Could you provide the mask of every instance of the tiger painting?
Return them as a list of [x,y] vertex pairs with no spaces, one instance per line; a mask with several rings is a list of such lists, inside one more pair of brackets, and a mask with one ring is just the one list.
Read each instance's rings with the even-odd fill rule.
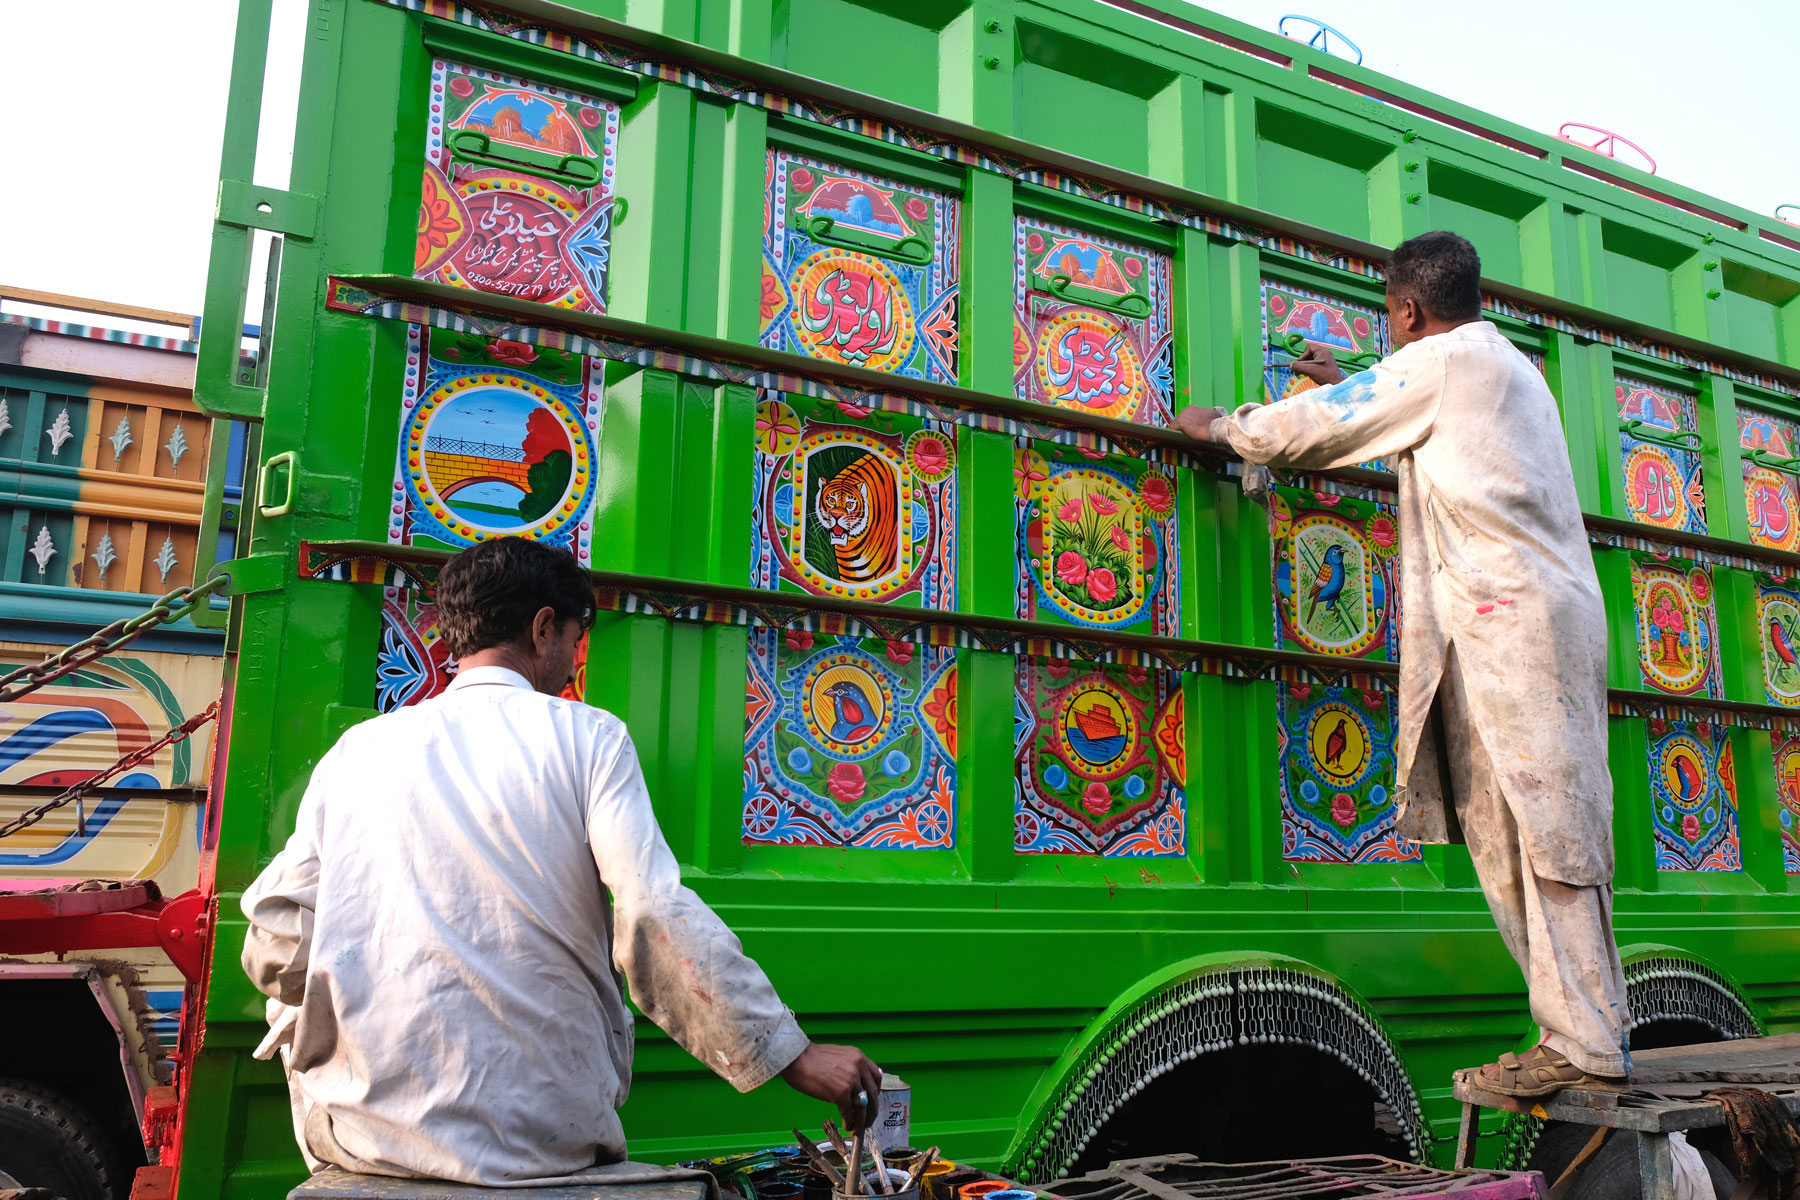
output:
[[[810,517],[827,545],[821,547],[813,536],[807,538],[808,557],[817,568],[850,584],[863,585],[890,575],[899,564],[898,482],[895,467],[880,455],[859,450],[851,460],[828,475],[821,474]],[[826,466],[817,454],[810,465],[816,470]],[[815,549],[830,554],[830,561],[820,562]]]

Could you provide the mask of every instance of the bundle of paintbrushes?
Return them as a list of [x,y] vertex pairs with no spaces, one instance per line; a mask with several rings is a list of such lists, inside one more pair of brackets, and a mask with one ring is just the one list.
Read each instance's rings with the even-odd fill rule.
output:
[[[858,1131],[847,1145],[833,1121],[825,1120],[823,1130],[845,1167],[841,1172],[815,1143],[797,1130],[793,1131],[800,1148],[817,1170],[828,1178],[839,1196],[892,1196],[899,1200],[917,1200],[921,1180],[937,1156],[938,1147],[927,1149],[905,1174],[904,1179],[897,1183],[891,1176],[901,1174],[887,1167],[871,1144],[865,1152],[864,1131]],[[866,1175],[863,1168],[865,1153],[872,1166],[872,1173]]]

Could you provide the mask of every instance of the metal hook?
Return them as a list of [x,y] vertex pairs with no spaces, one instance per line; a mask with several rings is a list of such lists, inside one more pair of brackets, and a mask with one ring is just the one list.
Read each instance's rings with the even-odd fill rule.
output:
[[817,242],[863,252],[917,266],[929,265],[934,257],[931,245],[915,234],[890,243],[884,243],[853,238],[836,231],[835,219],[828,216],[812,216],[806,226],[807,236]]
[[1044,288],[1051,294],[1070,303],[1103,310],[1134,319],[1144,319],[1150,315],[1153,307],[1147,298],[1135,292],[1117,297],[1089,288],[1074,284],[1070,276],[1058,272],[1050,277]]
[[455,157],[477,166],[501,168],[535,176],[578,189],[593,188],[601,182],[602,172],[599,161],[580,154],[563,155],[552,165],[546,165],[509,154],[495,147],[488,135],[477,130],[464,129],[452,133],[446,142]]

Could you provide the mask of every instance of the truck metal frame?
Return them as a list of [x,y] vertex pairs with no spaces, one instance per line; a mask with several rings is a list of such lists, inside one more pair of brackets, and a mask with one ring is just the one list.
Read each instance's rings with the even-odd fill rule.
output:
[[[1786,1030],[1799,1012],[1794,703],[1780,634],[1793,607],[1800,231],[1260,30],[1162,0],[788,0],[460,4],[454,0],[310,0],[289,186],[252,183],[271,4],[241,4],[204,328],[238,330],[255,248],[274,241],[257,363],[242,367],[237,338],[202,337],[196,399],[210,413],[262,424],[260,487],[235,561],[227,691],[203,889],[217,901],[203,1032],[196,1021],[173,1160],[183,1200],[276,1195],[301,1174],[280,1071],[253,1060],[264,1006],[239,969],[238,893],[285,840],[312,765],[345,727],[442,684],[423,607],[459,529],[517,524],[588,556],[603,611],[590,636],[582,696],[627,720],[674,852],[817,1038],[855,1042],[914,1087],[916,1134],[962,1158],[1043,1180],[1120,1157],[1220,1147],[1254,1158],[1383,1150],[1445,1161],[1456,1130],[1448,1076],[1530,1036],[1523,992],[1461,850],[1395,843],[1379,751],[1391,731],[1391,479],[1373,468],[1281,480],[1273,515],[1241,495],[1239,465],[1191,448],[1165,424],[1179,406],[1254,402],[1289,389],[1290,334],[1379,354],[1383,248],[1432,227],[1458,228],[1483,252],[1488,317],[1540,364],[1558,399],[1610,615],[1618,914],[1641,1043]],[[794,1095],[736,1095],[646,1027],[626,1121],[637,1157],[671,1160],[771,1144],[804,1114]],[[566,420],[567,467],[526,443],[518,466],[554,473],[573,508],[487,520],[453,488],[530,501],[539,485],[502,455],[430,442],[415,410],[441,385],[525,388]],[[1344,641],[1297,608],[1310,529],[1357,556],[1365,608]],[[923,564],[897,588],[860,581],[781,514],[816,519],[829,484],[841,542]],[[510,276],[467,239],[529,208],[570,255]],[[846,749],[867,727],[792,682],[848,666],[881,692],[883,756]],[[894,546],[858,540],[853,495],[903,475]],[[1327,703],[1368,763],[1338,788],[1311,746]],[[1271,1127],[1282,1072],[1304,1073],[1325,1099]],[[1074,526],[1130,501],[1117,562]],[[416,434],[418,453],[466,458],[441,489],[398,448]],[[853,967],[829,951],[838,929],[866,930],[871,959]],[[382,638],[413,639],[403,678],[376,675]],[[1134,766],[1082,774],[1128,728]],[[864,816],[866,788],[895,799],[892,813]]]

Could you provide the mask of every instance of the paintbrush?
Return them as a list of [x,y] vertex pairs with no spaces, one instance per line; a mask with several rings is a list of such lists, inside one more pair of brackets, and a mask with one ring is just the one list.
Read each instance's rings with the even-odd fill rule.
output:
[[916,1164],[899,1190],[905,1192],[921,1184],[925,1172],[936,1159],[939,1151],[938,1147],[934,1146],[927,1149]]
[[863,1145],[863,1130],[859,1129],[854,1135],[851,1144],[851,1152],[847,1161],[848,1195],[860,1194],[862,1179],[861,1157]]
[[878,1145],[872,1137],[869,1148],[870,1155],[876,1178],[882,1194],[889,1195],[894,1194],[894,1187],[888,1173],[888,1168],[882,1157]]
[[850,1146],[844,1141],[834,1121],[827,1119],[823,1123],[823,1130],[836,1151],[842,1156],[848,1166],[850,1164]]
[[845,1183],[844,1176],[839,1173],[820,1152],[813,1142],[794,1129],[793,1133],[802,1152],[841,1190]]

